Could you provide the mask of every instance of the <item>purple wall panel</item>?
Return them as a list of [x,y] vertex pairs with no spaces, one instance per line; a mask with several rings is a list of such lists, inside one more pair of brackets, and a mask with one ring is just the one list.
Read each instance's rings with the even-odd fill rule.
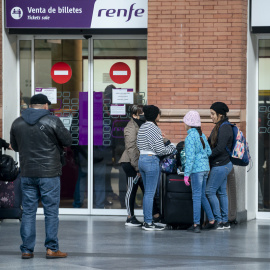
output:
[[103,93],[101,92],[95,92],[93,95],[94,102],[93,103],[93,112],[94,110],[93,117],[93,122],[94,120],[93,127],[93,135],[94,145],[103,145]]
[[79,95],[79,145],[88,145],[88,93],[86,92],[80,92]]

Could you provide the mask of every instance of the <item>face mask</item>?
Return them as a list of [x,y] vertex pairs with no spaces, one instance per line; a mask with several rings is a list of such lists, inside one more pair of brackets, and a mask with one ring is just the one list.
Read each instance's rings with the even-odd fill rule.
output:
[[144,115],[139,115],[139,120],[143,122],[147,121],[146,120]]

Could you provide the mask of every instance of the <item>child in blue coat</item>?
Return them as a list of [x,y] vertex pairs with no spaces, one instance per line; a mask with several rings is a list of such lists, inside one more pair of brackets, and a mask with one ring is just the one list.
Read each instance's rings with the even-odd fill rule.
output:
[[200,114],[196,111],[189,111],[185,116],[183,120],[185,124],[185,128],[188,134],[185,140],[185,147],[186,161],[184,173],[184,181],[187,186],[191,185],[189,184],[189,177],[191,179],[191,183],[193,204],[193,218],[194,224],[187,230],[196,233],[200,233],[201,206],[202,206],[208,218],[209,222],[207,229],[215,228],[215,220],[209,203],[206,197],[205,193],[206,183],[210,169],[209,164],[209,160],[208,158],[212,153],[206,137],[202,132],[201,127]]

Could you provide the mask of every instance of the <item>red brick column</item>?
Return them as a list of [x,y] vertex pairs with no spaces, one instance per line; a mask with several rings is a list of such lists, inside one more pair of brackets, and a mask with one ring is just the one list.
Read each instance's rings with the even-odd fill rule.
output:
[[[164,109],[208,109],[214,101],[223,101],[232,109],[239,109],[245,112],[246,106],[246,59],[247,37],[247,1],[241,0],[237,1],[219,1],[169,0],[165,1],[155,0],[148,0],[149,5],[148,18],[148,104],[154,104]],[[174,142],[179,141],[179,130],[184,128],[178,124],[166,124],[159,124]],[[208,135],[213,126],[209,123],[202,126]],[[245,123],[241,122],[241,128],[245,128]]]

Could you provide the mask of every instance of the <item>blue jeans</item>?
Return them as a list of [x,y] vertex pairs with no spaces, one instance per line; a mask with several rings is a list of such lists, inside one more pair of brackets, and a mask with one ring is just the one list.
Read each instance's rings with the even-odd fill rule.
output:
[[143,207],[144,219],[145,222],[150,224],[152,222],[153,202],[159,179],[160,172],[159,161],[160,161],[158,157],[154,155],[140,155],[138,164],[139,170],[141,174],[143,180],[144,188]]
[[205,193],[206,183],[208,177],[208,173],[206,170],[205,172],[193,173],[190,175],[191,181],[192,192],[193,206],[193,216],[194,224],[200,224],[201,214],[201,206],[203,207],[204,211],[205,211],[209,221],[215,220],[208,200]]
[[223,166],[218,166],[211,169],[206,188],[206,194],[210,203],[215,219],[219,224],[221,222],[226,223],[228,220],[228,200],[226,187],[227,183],[227,177],[228,175],[231,171],[233,167],[232,163],[230,161],[229,163]]
[[57,236],[58,232],[59,218],[58,218],[60,198],[60,177],[46,178],[37,178],[21,177],[22,199],[22,204],[23,210],[21,226],[20,232],[23,243],[20,247],[22,253],[32,253],[34,250],[36,239],[36,213],[38,206],[39,200],[40,198],[43,205],[45,218],[45,228],[46,234],[45,247],[54,251],[58,251],[59,249]]

